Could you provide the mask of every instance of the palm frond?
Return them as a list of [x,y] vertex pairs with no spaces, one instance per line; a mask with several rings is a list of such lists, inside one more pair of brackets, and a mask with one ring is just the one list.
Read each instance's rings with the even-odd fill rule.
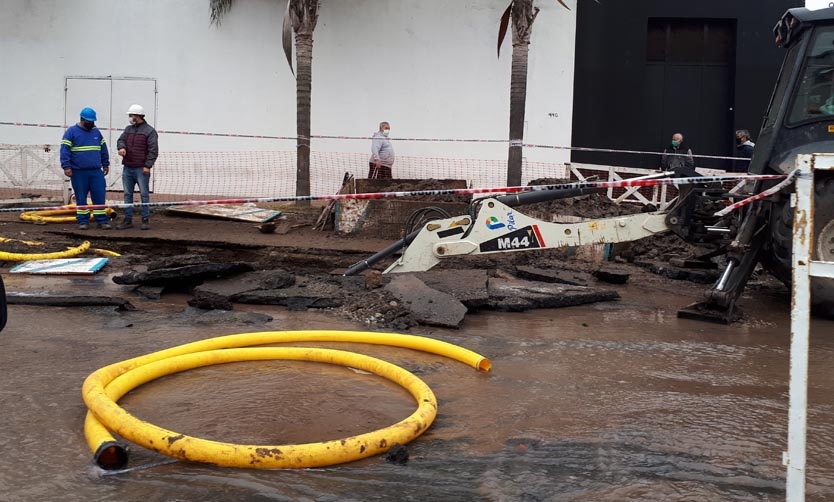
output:
[[512,12],[513,2],[511,2],[503,14],[500,21],[498,37],[497,48],[497,55],[500,60],[500,49],[502,45],[504,39],[508,30],[511,14]]
[[224,15],[230,11],[234,0],[209,0],[210,17],[211,23],[219,26]]
[[292,0],[287,0],[287,6],[284,13],[282,27],[282,46],[289,66],[293,75],[295,75],[292,62],[292,22],[290,14],[290,4]]

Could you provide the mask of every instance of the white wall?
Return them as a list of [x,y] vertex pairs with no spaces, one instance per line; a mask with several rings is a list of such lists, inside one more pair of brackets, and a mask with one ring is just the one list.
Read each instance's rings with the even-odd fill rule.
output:
[[[279,45],[283,0],[238,0],[219,28],[209,24],[207,0],[5,0],[0,15],[1,121],[62,124],[64,117],[64,80],[66,76],[119,76],[156,78],[158,87],[158,129],[293,136],[295,132],[295,85]],[[511,44],[506,40],[500,61],[495,50],[498,21],[508,0],[322,0],[314,48],[312,134],[369,135],[381,119],[392,122],[392,137],[507,138]],[[541,0],[530,52],[526,141],[569,146],[571,129],[575,14],[550,1]],[[167,151],[295,150],[291,142],[163,135],[161,146]],[[506,146],[396,143],[398,155],[506,158]],[[0,126],[0,143],[57,143],[61,130]],[[366,141],[318,141],[315,150],[366,152]],[[565,153],[525,150],[529,160],[566,161]],[[79,111],[68,110],[69,118]]]

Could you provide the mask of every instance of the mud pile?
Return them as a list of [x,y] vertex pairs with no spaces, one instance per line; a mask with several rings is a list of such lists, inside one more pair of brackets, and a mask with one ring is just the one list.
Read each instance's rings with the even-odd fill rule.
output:
[[712,249],[706,247],[694,245],[686,242],[676,235],[670,232],[665,234],[653,236],[629,243],[625,243],[618,245],[616,254],[621,257],[629,261],[642,260],[666,260],[677,257],[684,258],[694,257],[700,255],[708,253]]
[[[460,187],[456,186],[446,180],[431,179],[421,180],[394,180],[384,186],[384,191],[397,192],[434,191],[437,190],[447,190]],[[468,204],[471,200],[471,195],[456,195],[452,194],[444,195],[432,195],[420,195],[410,196],[404,199],[411,201],[427,201],[440,202],[461,203]],[[455,185],[461,184],[459,180],[453,180],[458,182],[454,184]]]
[[[643,206],[632,204],[617,204],[608,198],[605,191],[600,192],[574,198],[562,199],[526,205],[518,208],[522,211],[541,216],[546,215],[555,215],[585,218],[604,218],[639,213],[643,210]],[[543,178],[530,181],[529,186],[558,185],[572,183],[576,181],[556,178]]]

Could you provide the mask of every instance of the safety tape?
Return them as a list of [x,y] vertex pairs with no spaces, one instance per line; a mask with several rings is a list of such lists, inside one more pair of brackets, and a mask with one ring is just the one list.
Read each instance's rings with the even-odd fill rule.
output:
[[798,168],[789,173],[785,179],[776,185],[764,191],[735,203],[730,205],[714,214],[714,216],[719,217],[727,215],[735,210],[758,200],[765,198],[778,192],[790,185],[799,173]]
[[353,199],[361,200],[421,196],[459,195],[469,195],[499,193],[506,194],[552,190],[624,188],[635,187],[645,187],[661,185],[675,185],[714,183],[743,180],[747,181],[784,179],[786,175],[759,175],[731,174],[683,178],[640,178],[612,181],[588,181],[569,183],[532,186],[525,186],[455,189],[443,189],[408,191],[322,195],[224,199],[137,203],[120,203],[96,205],[75,206],[69,205],[65,206],[30,208],[0,208],[0,212],[14,212],[44,210],[74,210],[137,207],[147,206],[152,207],[189,206],[282,202],[349,200]]
[[[633,155],[676,156],[689,157],[688,153],[677,154],[665,152],[630,150],[606,149],[583,147],[548,145],[529,143],[524,143],[520,140],[492,139],[418,138],[414,137],[407,137],[403,138],[388,138],[393,141],[408,142],[455,143],[470,143],[509,144],[514,147],[521,146],[525,148],[588,152],[629,154]],[[376,139],[371,136],[322,135],[300,136],[281,136],[246,134],[202,132],[166,130],[157,129],[157,134],[165,134],[195,136],[278,140],[294,141],[316,139],[323,140],[361,140],[366,141]],[[0,121],[0,125],[11,126],[53,128],[65,129],[69,126],[64,125]],[[692,158],[704,159],[744,161],[751,160],[748,158],[692,154]],[[123,129],[98,127],[101,131],[120,131]]]

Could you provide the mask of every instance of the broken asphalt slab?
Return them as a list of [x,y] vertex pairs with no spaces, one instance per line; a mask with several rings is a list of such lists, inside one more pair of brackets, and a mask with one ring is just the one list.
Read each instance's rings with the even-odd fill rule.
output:
[[677,267],[664,262],[635,261],[634,264],[646,269],[655,274],[678,280],[682,280],[702,284],[710,284],[716,282],[720,276],[720,271],[716,270],[694,269],[686,269]]
[[587,286],[593,281],[593,277],[588,273],[566,269],[552,268],[546,269],[527,266],[520,266],[516,268],[516,276],[522,279],[540,282],[566,284],[570,285]]
[[469,309],[475,309],[485,307],[489,302],[489,296],[487,285],[489,279],[488,272],[482,269],[462,269],[458,270],[440,270],[417,273],[413,275],[418,278],[429,287],[452,296]]
[[283,289],[251,291],[237,295],[234,301],[245,304],[276,305],[286,306],[291,310],[304,310],[308,308],[332,308],[341,306],[343,302],[342,295],[337,291],[329,293],[318,292],[296,286]]
[[208,263],[150,270],[143,272],[131,272],[113,277],[113,283],[124,285],[165,286],[184,288],[193,286],[202,282],[207,279],[222,277],[252,271],[253,267],[249,263],[233,262],[231,263]]
[[631,273],[621,268],[609,267],[603,267],[593,273],[594,276],[601,281],[613,284],[623,284],[627,283],[630,277]]
[[534,308],[557,308],[618,299],[620,295],[615,291],[588,287],[545,283],[503,278],[490,278],[488,286],[490,301],[490,307],[496,310],[519,311],[528,310]]
[[410,275],[396,275],[384,288],[402,303],[404,307],[411,311],[420,324],[445,327],[459,327],[467,312],[467,308],[453,296],[428,286],[418,277]]
[[190,306],[206,309],[214,309],[231,310],[233,302],[237,301],[240,295],[254,291],[283,289],[294,285],[296,280],[294,274],[281,270],[268,270],[243,273],[236,276],[215,280],[206,281],[201,285],[195,287],[192,292],[193,297],[189,302]]
[[77,296],[33,294],[17,293],[6,293],[6,302],[10,305],[35,305],[44,306],[77,307],[117,306],[119,310],[135,310],[135,307],[128,301],[122,298],[105,296]]
[[234,300],[239,303],[252,304],[279,305],[285,306],[292,310],[304,310],[308,308],[332,308],[342,306],[348,293],[338,281],[331,281],[325,276],[305,276],[296,278],[296,283],[292,286],[279,289],[255,290],[235,295]]

